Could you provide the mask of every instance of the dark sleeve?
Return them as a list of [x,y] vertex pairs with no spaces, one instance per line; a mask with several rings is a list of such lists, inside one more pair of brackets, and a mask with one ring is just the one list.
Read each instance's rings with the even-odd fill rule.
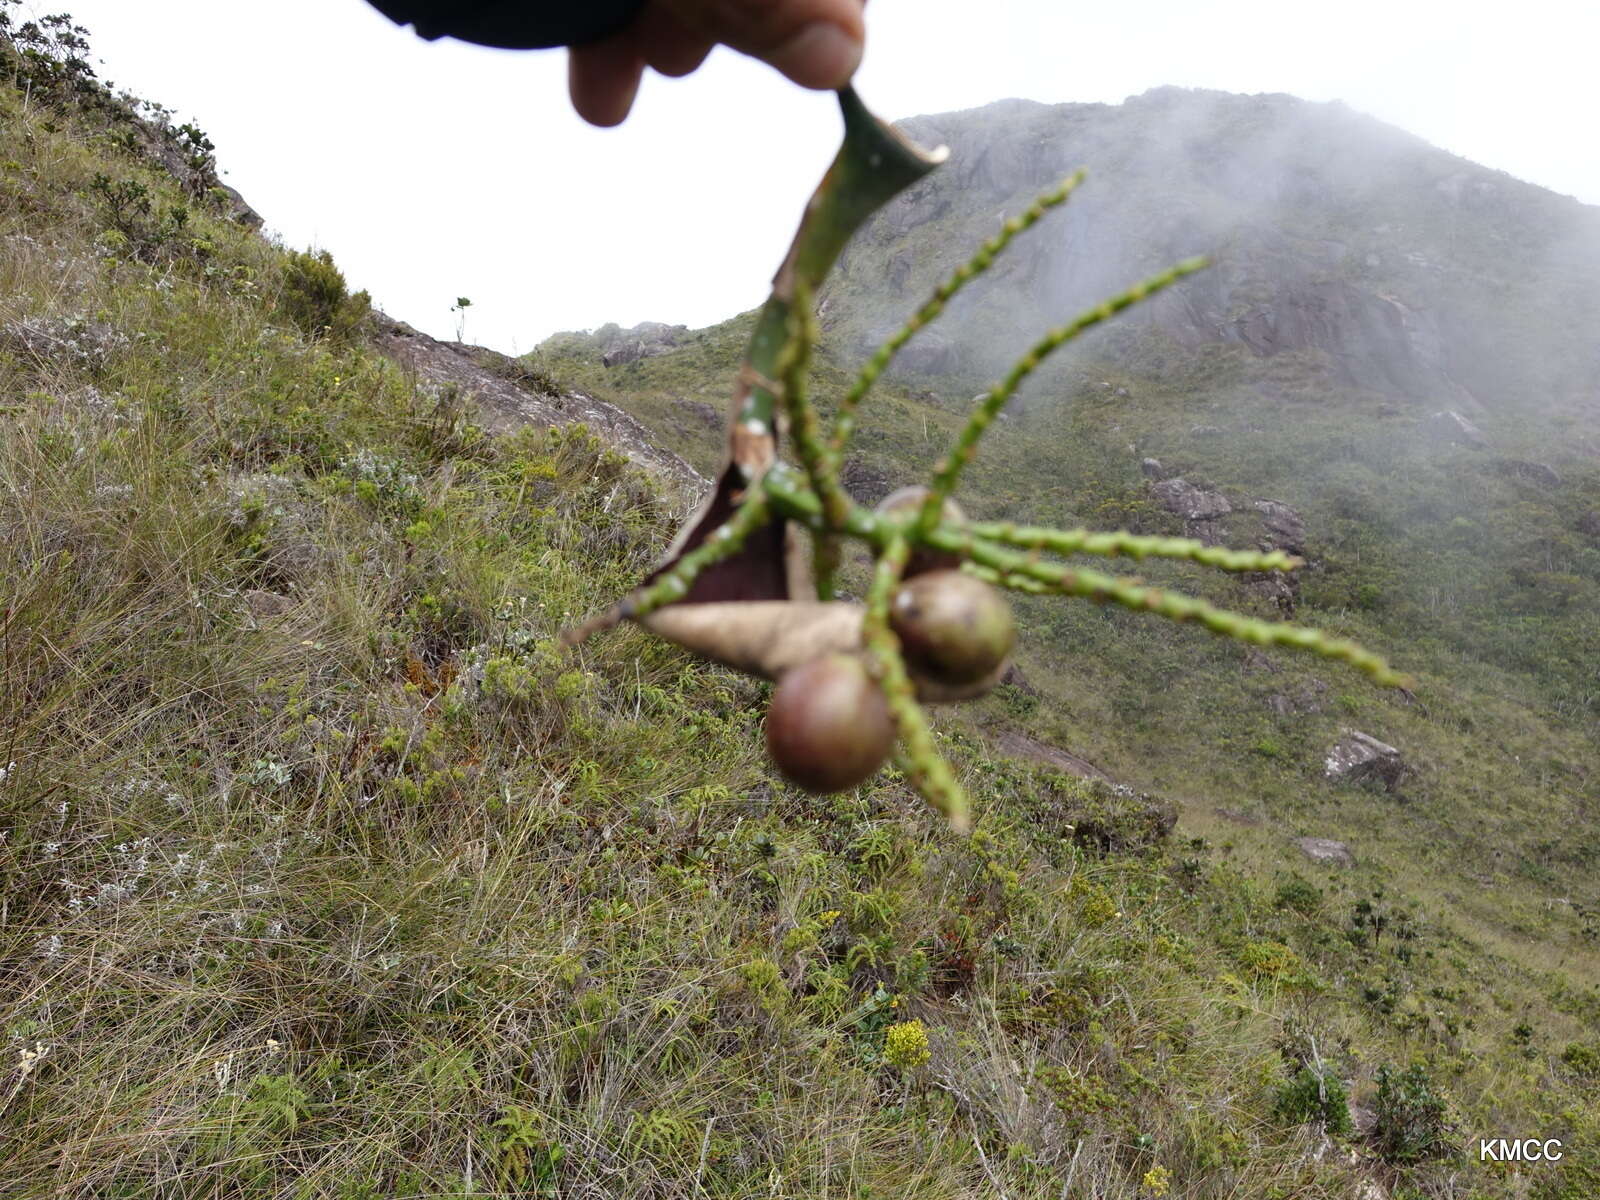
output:
[[643,6],[644,0],[583,0],[579,2],[552,0],[370,0],[374,7],[399,24],[412,24],[419,36],[430,40],[445,36],[479,44],[510,49],[533,49],[578,44],[600,39],[626,26]]

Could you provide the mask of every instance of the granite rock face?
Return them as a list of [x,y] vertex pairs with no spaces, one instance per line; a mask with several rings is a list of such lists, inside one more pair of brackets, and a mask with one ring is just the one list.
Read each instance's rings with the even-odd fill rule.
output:
[[623,454],[682,494],[699,495],[710,484],[678,455],[658,447],[644,424],[614,404],[571,388],[555,393],[529,382],[518,361],[484,348],[438,341],[404,323],[375,312],[376,331],[373,340],[378,349],[438,387],[453,386],[479,406],[485,426],[493,432],[509,432],[526,425],[545,427],[583,424]]
[[1346,729],[1327,755],[1324,770],[1325,778],[1340,782],[1358,783],[1371,781],[1380,784],[1390,792],[1395,791],[1410,769],[1399,750],[1361,731]]
[[1160,480],[1149,485],[1150,494],[1157,504],[1167,511],[1182,518],[1185,523],[1185,535],[1210,545],[1223,544],[1227,539],[1227,532],[1222,520],[1234,511],[1232,504],[1221,492],[1200,488],[1179,477]]
[[607,367],[623,365],[665,353],[681,344],[688,337],[688,328],[682,325],[671,326],[657,322],[644,322],[630,329],[624,330],[614,324],[602,327],[594,335],[599,345],[601,364]]
[[[958,339],[957,361],[986,375],[1005,368],[1044,314],[1076,314],[1169,262],[1227,247],[1215,265],[1118,320],[1121,326],[1154,330],[1177,347],[1231,346],[1262,365],[1290,359],[1297,368],[1286,394],[1331,384],[1477,418],[1518,394],[1570,393],[1588,379],[1571,371],[1571,329],[1600,327],[1600,296],[1558,284],[1600,271],[1600,215],[1594,208],[1479,166],[1339,104],[1164,86],[1115,104],[1000,102],[972,110],[913,117],[898,125],[923,146],[949,146],[949,162],[877,213],[852,243],[824,293],[830,325],[853,351],[870,352],[884,311],[903,309],[906,295],[926,295],[1008,217],[1081,165],[1092,172],[1069,204],[1028,233],[1027,249],[1008,255],[951,301],[942,331]],[[1517,308],[1518,351],[1505,352],[1507,300]],[[1136,337],[1106,347],[1112,358],[1134,364]],[[1464,444],[1479,443],[1468,429],[1457,427]]]
[[1151,494],[1160,506],[1187,521],[1213,520],[1230,514],[1233,510],[1231,503],[1221,492],[1198,488],[1181,478],[1169,478],[1153,483],[1150,488]]
[[1252,502],[1252,506],[1262,515],[1264,532],[1260,547],[1266,551],[1281,550],[1294,555],[1304,555],[1306,547],[1306,532],[1304,519],[1297,510],[1286,504],[1274,500],[1258,499]]

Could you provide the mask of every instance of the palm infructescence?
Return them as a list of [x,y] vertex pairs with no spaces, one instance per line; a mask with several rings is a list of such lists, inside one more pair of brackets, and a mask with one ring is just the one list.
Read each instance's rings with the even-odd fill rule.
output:
[[[726,466],[701,511],[686,524],[665,564],[613,610],[570,632],[571,641],[627,618],[706,655],[770,678],[828,651],[860,651],[885,695],[900,744],[901,765],[919,793],[961,831],[969,826],[966,797],[934,743],[918,699],[961,699],[986,689],[993,677],[955,695],[912,676],[890,619],[891,604],[915,549],[954,557],[967,574],[1008,590],[1082,597],[1202,625],[1217,634],[1260,645],[1286,645],[1347,662],[1382,684],[1401,687],[1406,679],[1371,651],[1311,628],[1256,619],[1126,577],[1047,560],[1046,554],[1182,558],[1231,571],[1290,571],[1304,563],[1286,553],[1230,550],[1187,539],[967,521],[946,505],[986,431],[1024,380],[1058,347],[1207,265],[1203,258],[1189,259],[1137,283],[1044,335],[982,396],[912,512],[870,512],[854,502],[841,483],[840,468],[864,396],[900,348],[1021,233],[1069,198],[1084,178],[1078,171],[1006,223],[870,358],[838,405],[828,432],[805,389],[816,330],[811,299],[852,233],[872,213],[944,161],[945,151],[922,151],[870,113],[848,87],[839,93],[846,127],[843,145],[810,202],[760,315],[736,383]],[[862,540],[876,557],[864,607],[833,600],[840,539]],[[781,431],[793,438],[798,470],[776,456]],[[791,525],[809,531],[814,547],[809,572]]]

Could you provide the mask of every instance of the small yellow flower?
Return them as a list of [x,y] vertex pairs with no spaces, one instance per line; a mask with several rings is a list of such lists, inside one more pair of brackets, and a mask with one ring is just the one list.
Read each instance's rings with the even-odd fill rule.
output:
[[891,1025],[886,1030],[884,1057],[889,1064],[902,1070],[910,1070],[925,1064],[931,1056],[926,1029],[920,1020],[915,1019]]
[[1170,1188],[1171,1174],[1169,1170],[1162,1166],[1156,1166],[1151,1169],[1143,1176],[1142,1183],[1149,1195],[1157,1198],[1166,1196]]

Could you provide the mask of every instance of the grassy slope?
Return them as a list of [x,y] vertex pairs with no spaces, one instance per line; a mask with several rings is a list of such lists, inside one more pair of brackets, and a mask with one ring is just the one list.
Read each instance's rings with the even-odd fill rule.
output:
[[[1556,493],[1497,475],[1473,451],[1432,447],[1346,405],[1237,401],[1246,364],[1222,355],[1178,383],[1079,366],[1068,404],[1040,407],[997,426],[969,475],[967,506],[974,516],[1181,533],[1177,520],[1152,509],[1128,446],[1160,456],[1169,469],[1242,495],[1281,498],[1303,509],[1317,569],[1306,574],[1300,619],[1366,641],[1418,676],[1420,704],[1372,688],[1348,672],[1275,653],[1268,671],[1250,671],[1244,649],[1132,615],[1042,600],[1024,602],[1024,664],[1049,701],[1031,718],[1036,727],[1131,783],[1183,799],[1189,829],[1249,845],[1265,865],[1285,866],[1285,834],[1342,837],[1373,863],[1373,878],[1404,889],[1438,920],[1500,947],[1522,964],[1584,982],[1599,976],[1600,850],[1585,795],[1595,768],[1593,713],[1577,702],[1600,647],[1600,585],[1587,573],[1570,575],[1574,594],[1552,598],[1520,563],[1549,556],[1586,565],[1595,555],[1571,529],[1600,484],[1572,478]],[[680,401],[712,397],[736,360],[745,322],[740,319],[702,332],[683,350],[608,370],[573,356],[551,360],[570,375],[642,416],[672,448],[709,470],[718,440]],[[939,391],[890,386],[873,402],[861,437],[863,462],[896,484],[923,477],[959,424],[964,387],[927,381]],[[1419,769],[1399,800],[1331,785],[1320,777],[1324,753],[1347,724],[1366,729],[1403,748]],[[1232,604],[1250,604],[1232,580],[1144,563],[1140,572]],[[1322,712],[1275,716],[1267,697],[1311,693],[1320,682]],[[1429,507],[1459,507],[1466,492],[1473,502],[1441,543]],[[1196,438],[1188,430],[1221,412],[1247,435]],[[1253,542],[1260,520],[1247,510],[1230,519],[1236,545]],[[825,357],[818,393],[839,394],[848,377]],[[1257,833],[1213,816],[1218,805],[1262,823]],[[1131,397],[1097,386],[1106,374]]]
[[[1237,402],[1251,365],[1222,354],[1200,362],[1179,382],[1079,362],[1058,384],[1071,403],[1037,406],[996,428],[970,475],[965,499],[975,516],[1181,531],[1146,500],[1130,442],[1191,478],[1301,506],[1320,568],[1307,576],[1301,618],[1372,643],[1421,677],[1420,704],[1374,690],[1349,674],[1279,654],[1263,672],[1243,649],[1120,612],[1046,601],[1025,601],[1023,665],[1044,696],[1027,725],[1132,783],[1182,800],[1182,832],[1207,840],[1257,885],[1272,888],[1294,871],[1314,877],[1344,914],[1362,897],[1413,909],[1442,943],[1401,973],[1369,963],[1329,962],[1340,992],[1361,1002],[1369,1019],[1406,1031],[1432,1027],[1448,1041],[1498,1061],[1524,1054],[1524,1040],[1591,1038],[1596,1012],[1596,845],[1585,790],[1595,768],[1592,715],[1571,699],[1583,684],[1596,631],[1593,607],[1584,601],[1554,603],[1505,565],[1535,554],[1587,559],[1570,529],[1595,487],[1580,475],[1555,494],[1497,476],[1471,451],[1432,448],[1352,406],[1379,404],[1351,395],[1332,405]],[[715,400],[748,327],[742,318],[700,333],[682,350],[609,370],[570,352],[548,362],[643,417],[677,451],[706,467],[716,460],[716,438],[682,402]],[[863,460],[896,484],[925,476],[978,382],[883,388],[863,429]],[[1402,745],[1419,769],[1399,797],[1331,785],[1320,777],[1325,749],[1350,724]],[[1289,845],[1297,835],[1346,839],[1361,858],[1357,871],[1318,877]],[[1248,602],[1231,582],[1142,563],[1140,572],[1236,604]],[[1456,507],[1469,487],[1473,517],[1441,546],[1428,521],[1429,505]],[[1327,684],[1321,712],[1277,717],[1265,700],[1315,687]],[[1257,433],[1215,439],[1188,432],[1219,415]],[[1018,711],[1003,698],[977,710],[979,725],[1014,724]],[[817,393],[838,394],[849,377],[825,354]],[[1236,544],[1254,540],[1253,516],[1233,520]],[[1306,368],[1287,361],[1271,368],[1286,378]],[[1131,397],[1098,386],[1107,377]]]
[[[811,801],[776,784],[758,752],[762,690],[624,630],[563,661],[551,651],[554,630],[634,580],[670,532],[650,486],[584,437],[531,432],[495,442],[360,345],[309,341],[285,319],[285,254],[204,211],[114,144],[115,126],[0,90],[0,671],[0,1135],[6,1196],[983,1196],[1347,1197],[1374,1165],[1369,1152],[1320,1154],[1317,1130],[1277,1111],[1278,1091],[1306,1057],[1321,1056],[1369,1105],[1376,1068],[1423,1052],[1474,1128],[1594,1131],[1578,1071],[1556,1059],[1574,1020],[1540,1003],[1527,1050],[1507,1045],[1496,1008],[1478,998],[1416,1000],[1422,986],[1490,969],[1435,923],[1359,946],[1344,934],[1354,882],[1280,890],[1252,869],[1252,850],[1183,845],[1101,857],[1076,847],[1067,824],[1091,800],[1081,788],[991,757],[954,723],[947,744],[976,793],[983,840],[950,839],[891,774],[851,796]],[[95,172],[136,180],[189,211],[189,234],[142,247],[107,234],[108,210],[87,191]],[[932,1060],[903,1070],[884,1061],[885,1027],[913,1017],[927,1023]],[[1349,1000],[1353,977],[1400,980],[1402,1025]],[[1566,1172],[1534,1172],[1544,1196],[1583,1196],[1593,1161],[1574,1157]],[[1068,710],[1053,690],[1041,726],[1070,736],[1116,695]],[[1096,647],[1152,632],[1092,614]],[[1456,1168],[1423,1164],[1405,1178],[1434,1191]],[[1486,1020],[1448,1029],[1427,1010]]]

